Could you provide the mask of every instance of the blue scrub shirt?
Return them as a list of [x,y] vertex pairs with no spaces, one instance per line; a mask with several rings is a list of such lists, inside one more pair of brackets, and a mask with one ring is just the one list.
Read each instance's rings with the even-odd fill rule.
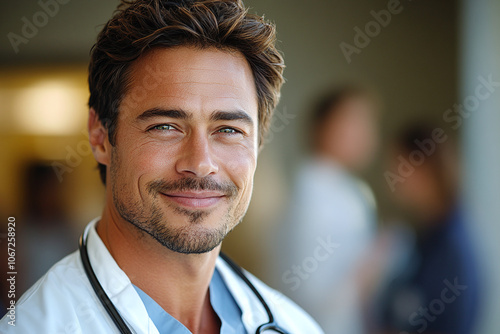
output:
[[[213,308],[221,321],[221,334],[235,334],[246,333],[242,320],[242,312],[225,284],[217,269],[215,269],[209,288],[210,290],[210,301]],[[169,314],[147,294],[137,287],[133,285],[145,306],[149,316],[161,334],[191,334],[191,332],[180,322]]]

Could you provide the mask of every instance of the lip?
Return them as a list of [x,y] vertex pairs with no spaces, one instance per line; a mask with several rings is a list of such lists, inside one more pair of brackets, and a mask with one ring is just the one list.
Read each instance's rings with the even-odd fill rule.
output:
[[225,197],[225,194],[218,192],[203,191],[205,192],[180,192],[164,193],[160,193],[165,197],[166,197],[170,200],[182,206],[198,209],[203,208],[207,208],[213,206]]

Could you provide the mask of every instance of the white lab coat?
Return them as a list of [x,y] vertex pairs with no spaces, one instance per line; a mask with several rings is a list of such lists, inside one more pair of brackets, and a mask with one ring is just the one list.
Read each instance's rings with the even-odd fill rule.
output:
[[[33,286],[23,295],[16,305],[15,328],[7,323],[11,320],[6,316],[0,321],[0,333],[74,334],[81,333],[120,333],[117,329],[96,295],[85,273],[78,251],[69,255],[56,264]],[[88,232],[87,244],[90,261],[97,277],[108,296],[122,316],[135,333],[145,333],[158,334],[159,332],[150,318],[143,303],[126,274],[119,267],[99,237],[95,229],[97,218],[87,226]],[[249,278],[263,296],[270,307],[279,325],[293,333],[301,333],[314,334],[323,332],[309,315],[280,293],[270,288],[250,274]],[[269,320],[267,314],[255,295],[224,261],[219,258],[215,264],[231,293],[242,311],[242,320],[248,333],[255,333],[257,327]]]

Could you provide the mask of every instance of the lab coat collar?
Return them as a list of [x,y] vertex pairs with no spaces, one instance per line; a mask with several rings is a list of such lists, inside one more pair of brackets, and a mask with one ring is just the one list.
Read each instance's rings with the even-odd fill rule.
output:
[[[135,290],[130,280],[123,270],[117,264],[100,238],[95,228],[96,223],[100,220],[100,216],[88,224],[84,233],[84,238],[87,234],[87,245],[90,262],[95,273],[103,289],[119,312],[122,317],[132,330],[132,332],[143,333],[160,334],[149,317],[146,309],[140,297]],[[114,326],[110,319],[110,323]]]

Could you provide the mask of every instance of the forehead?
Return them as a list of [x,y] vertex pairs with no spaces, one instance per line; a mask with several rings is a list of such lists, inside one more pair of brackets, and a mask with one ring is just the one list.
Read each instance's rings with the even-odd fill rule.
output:
[[184,47],[160,48],[149,51],[132,64],[128,86],[123,100],[125,106],[134,106],[138,109],[143,110],[155,107],[177,107],[187,111],[205,111],[242,109],[253,117],[257,117],[257,95],[252,71],[244,56],[239,52],[222,51],[214,48],[204,48]]

